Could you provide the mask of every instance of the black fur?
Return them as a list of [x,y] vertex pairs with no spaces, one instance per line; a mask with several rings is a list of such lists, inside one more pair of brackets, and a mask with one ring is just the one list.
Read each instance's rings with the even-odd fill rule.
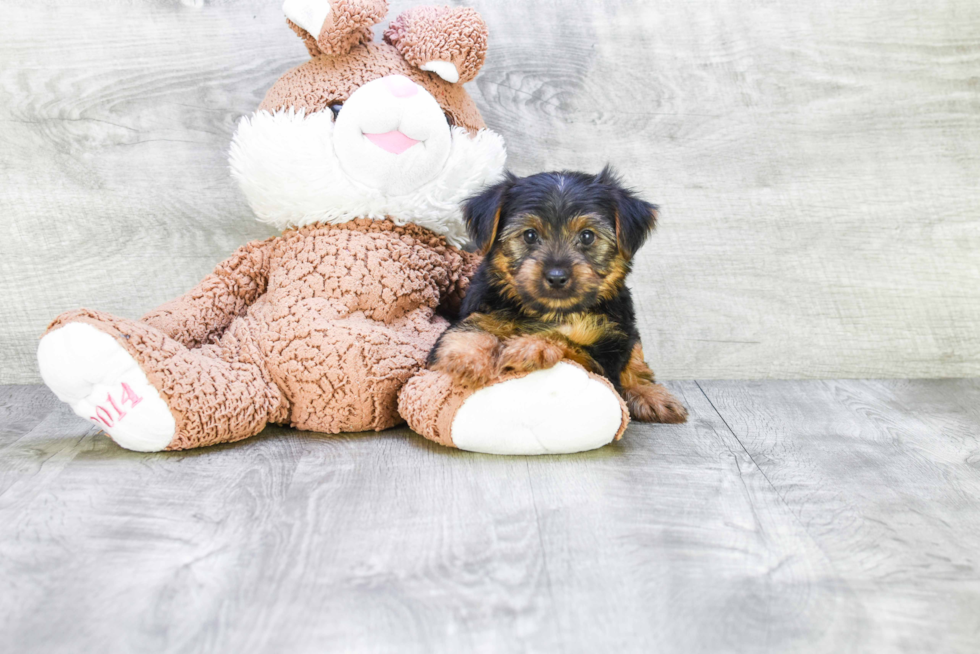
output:
[[[620,390],[620,375],[627,364],[634,346],[640,340],[630,289],[624,285],[614,298],[601,302],[592,308],[590,312],[605,315],[617,329],[611,330],[601,339],[584,349],[600,368],[599,372],[611,382],[619,393]],[[494,313],[506,316],[517,322],[525,322],[528,332],[538,331],[536,321],[524,315],[519,305],[511,299],[501,295],[488,280],[485,268],[481,266],[471,282],[460,313],[460,321],[474,313]],[[433,348],[429,360],[430,364],[437,348]]]
[[[589,214],[602,217],[615,232],[620,254],[628,272],[628,263],[656,224],[656,206],[644,201],[623,186],[614,172],[607,166],[599,175],[571,172],[543,173],[524,178],[508,175],[506,179],[469,200],[465,205],[464,216],[475,245],[488,255],[471,281],[459,315],[460,322],[475,313],[497,315],[526,327],[529,334],[548,327],[518,300],[506,294],[495,281],[489,261],[498,246],[497,238],[509,220],[522,214],[532,214],[557,228],[564,225],[575,216]],[[598,366],[598,371],[620,391],[620,375],[629,360],[633,347],[639,340],[632,298],[628,288],[623,282],[614,296],[584,307],[576,307],[575,312],[604,315],[613,327],[594,343],[583,348]]]
[[625,187],[613,169],[608,165],[597,175],[567,171],[542,173],[520,179],[508,172],[503,180],[469,199],[464,206],[464,220],[472,240],[478,250],[487,251],[493,239],[505,223],[507,217],[525,211],[535,211],[544,217],[567,216],[570,212],[587,213],[593,212],[608,216],[616,226],[620,246],[626,258],[631,258],[656,226],[658,207],[637,197],[633,191]]
[[623,187],[621,181],[611,167],[607,165],[594,180],[608,194],[616,209],[618,238],[620,247],[627,258],[631,258],[643,244],[649,234],[656,226],[658,207],[639,198],[630,190]]
[[495,237],[498,228],[497,221],[500,216],[499,212],[506,198],[507,193],[512,185],[516,182],[517,178],[508,172],[502,182],[487,188],[479,194],[471,198],[465,203],[463,213],[467,230],[475,247],[480,251],[486,251]]

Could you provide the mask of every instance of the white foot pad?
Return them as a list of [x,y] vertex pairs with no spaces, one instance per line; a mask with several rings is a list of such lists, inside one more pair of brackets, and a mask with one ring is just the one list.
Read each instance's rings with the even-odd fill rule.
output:
[[519,455],[569,453],[594,449],[610,443],[621,426],[623,417],[618,397],[614,391],[591,377],[581,368],[565,363],[560,363],[549,369],[537,371],[526,376],[481,389],[468,398],[458,410],[452,425],[452,440],[459,449],[494,454]]
[[99,425],[117,444],[126,449],[147,452],[163,450],[169,445],[175,433],[175,421],[167,406],[135,360],[114,338],[86,323],[70,323],[42,337],[38,350],[38,361],[41,375],[46,385],[79,416]]

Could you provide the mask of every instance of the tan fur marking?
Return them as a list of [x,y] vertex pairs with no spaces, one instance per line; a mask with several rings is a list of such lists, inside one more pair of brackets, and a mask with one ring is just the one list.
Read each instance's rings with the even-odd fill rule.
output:
[[679,423],[686,422],[688,414],[684,406],[662,385],[654,383],[654,374],[644,360],[641,343],[637,343],[634,347],[627,365],[621,373],[620,378],[623,398],[627,404],[631,417],[642,422]]
[[566,229],[570,234],[577,234],[583,230],[587,229],[591,229],[598,232],[602,226],[597,217],[593,214],[582,214],[574,217],[568,221]]
[[552,367],[564,358],[568,349],[565,345],[557,341],[539,336],[528,335],[515,337],[505,342],[500,357],[500,370],[504,372],[527,372]]
[[492,269],[497,280],[495,284],[508,298],[516,302],[521,303],[521,298],[517,288],[517,282],[508,267],[509,259],[504,252],[498,251],[491,260]]
[[610,271],[599,286],[598,297],[602,299],[610,299],[616,296],[621,289],[629,270],[628,264],[621,256],[617,256],[610,264]]
[[497,361],[500,342],[494,335],[481,331],[452,331],[446,333],[440,342],[433,362],[429,369],[446,372],[463,384],[479,387],[487,384],[497,374]]
[[514,321],[495,313],[488,314],[476,313],[466,318],[462,324],[462,328],[468,328],[477,329],[491,334],[502,340],[509,338],[518,333],[519,327]]
[[565,350],[564,358],[580,365],[588,371],[598,374],[602,374],[602,371],[597,363],[581,348],[572,346],[568,346]]
[[[495,255],[492,264],[496,272],[497,286],[505,296],[521,304],[526,314],[553,322],[590,299],[608,300],[618,294],[629,271],[629,265],[618,249],[617,237],[607,225],[598,222],[594,215],[588,214],[575,217],[560,229],[563,235],[550,233],[551,227],[532,214],[525,214],[517,221],[509,225],[501,235],[503,246]],[[575,241],[579,232],[585,228],[592,229],[598,238],[586,252],[578,252],[573,245],[564,245],[573,260],[571,272],[575,294],[562,298],[541,297],[537,292],[543,285],[544,266],[541,260],[533,256],[527,258],[514,270],[525,253],[526,248],[519,236],[526,229],[535,229],[546,239],[563,238],[570,243]]]
[[502,206],[498,206],[494,216],[491,234],[485,246],[482,248],[481,253],[485,255],[496,240],[497,236],[502,208]]
[[589,314],[577,314],[570,317],[557,328],[558,332],[576,345],[588,347],[595,343],[604,335],[608,333],[610,326],[607,318],[603,315]]

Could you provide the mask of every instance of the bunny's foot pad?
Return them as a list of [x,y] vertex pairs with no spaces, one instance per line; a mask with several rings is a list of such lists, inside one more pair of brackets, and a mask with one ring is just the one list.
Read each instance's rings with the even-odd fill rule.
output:
[[176,423],[166,403],[151,384],[135,359],[111,336],[86,323],[69,323],[43,336],[38,349],[38,361],[41,375],[46,385],[79,416],[99,426],[121,447],[135,451],[148,452],[165,450],[171,442],[176,430]]
[[509,455],[560,454],[597,449],[620,437],[630,421],[625,404],[608,380],[590,373],[575,363],[561,361],[552,367],[529,373],[508,373],[491,384],[476,390],[461,385],[447,372],[424,370],[405,385],[399,399],[399,412],[413,430],[427,438],[444,445],[474,452]]

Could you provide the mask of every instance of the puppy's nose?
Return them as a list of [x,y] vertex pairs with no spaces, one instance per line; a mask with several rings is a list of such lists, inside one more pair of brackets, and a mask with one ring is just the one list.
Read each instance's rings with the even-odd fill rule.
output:
[[556,289],[566,286],[569,280],[569,272],[565,269],[555,268],[548,271],[545,276],[549,286]]
[[420,87],[403,75],[392,75],[384,78],[384,82],[385,86],[390,93],[396,97],[401,98],[406,98],[414,96],[418,91]]

